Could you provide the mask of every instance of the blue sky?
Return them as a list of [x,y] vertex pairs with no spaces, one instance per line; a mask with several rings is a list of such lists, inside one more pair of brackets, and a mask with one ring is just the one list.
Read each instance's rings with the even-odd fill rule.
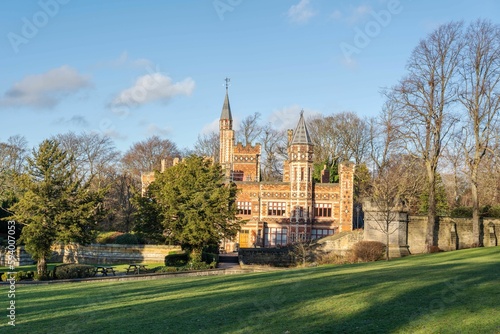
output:
[[306,116],[320,113],[326,115],[352,110],[361,117],[377,116],[382,105],[381,89],[395,84],[405,73],[405,64],[413,48],[438,25],[453,20],[472,21],[483,17],[499,24],[500,2],[493,0],[458,1],[404,0],[349,1],[307,0],[173,0],[169,1],[151,0],[136,1],[118,0],[10,0],[2,2],[0,17],[0,142],[15,134],[25,135],[31,147],[57,133],[94,131],[110,136],[120,151],[124,152],[134,143],[155,135],[172,140],[182,149],[192,147],[199,134],[216,130],[225,92],[224,77],[231,78],[229,94],[235,124],[245,116],[258,112],[262,114],[262,123],[269,122],[279,129],[294,127],[302,108]]

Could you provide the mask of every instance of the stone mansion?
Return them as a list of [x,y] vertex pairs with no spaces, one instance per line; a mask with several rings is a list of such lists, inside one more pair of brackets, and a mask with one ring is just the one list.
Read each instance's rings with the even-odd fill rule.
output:
[[[313,182],[312,176],[313,168],[313,146],[303,114],[301,113],[295,130],[288,130],[288,160],[284,162],[283,178],[281,182],[264,182],[260,180],[260,166],[261,148],[260,144],[249,144],[235,143],[235,134],[227,87],[219,123],[220,137],[220,146],[219,161],[226,173],[227,178],[238,186],[237,205],[238,217],[246,221],[235,240],[225,240],[222,247],[227,251],[248,247],[276,247],[302,240],[315,239],[345,231],[352,231],[353,207],[353,190],[354,164],[349,162],[339,164],[339,183],[329,183],[330,176],[325,168],[322,172],[321,182]],[[143,190],[154,178],[154,173],[142,173]]]

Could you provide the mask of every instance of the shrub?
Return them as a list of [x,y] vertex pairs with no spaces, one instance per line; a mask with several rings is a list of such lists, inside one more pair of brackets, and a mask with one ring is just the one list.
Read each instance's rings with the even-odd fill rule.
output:
[[178,267],[179,272],[180,271],[184,271],[199,270],[211,269],[211,265],[204,262],[190,261],[192,262],[190,262],[184,266]]
[[100,244],[111,244],[115,243],[115,239],[119,236],[125,233],[115,231],[111,231],[109,232],[104,232],[99,234],[96,239],[96,242]]
[[129,233],[126,233],[119,235],[115,238],[114,243],[117,244],[139,244],[139,241],[136,235],[134,234]]
[[42,273],[43,274],[34,273],[33,279],[36,281],[45,281],[53,279],[53,271],[48,271],[50,272]]
[[7,273],[3,273],[1,277],[2,282],[3,281],[7,281],[7,279],[14,278],[16,282],[23,280],[32,279],[34,275],[35,274],[31,271],[26,271],[28,272],[23,271],[19,271],[12,275],[8,275]]
[[436,253],[444,251],[442,250],[437,246],[430,246],[429,249],[429,253]]
[[209,264],[213,262],[217,263],[219,260],[219,255],[217,254],[205,252],[203,252],[202,255],[202,259],[205,263]]
[[386,246],[382,243],[377,241],[361,241],[353,245],[353,256],[357,261],[366,262],[376,261],[382,258],[383,254],[384,256]]
[[495,218],[500,218],[500,206],[487,206],[482,209],[482,214],[484,217]]
[[189,254],[185,253],[179,253],[177,254],[170,254],[165,257],[165,264],[166,266],[177,267],[183,266],[187,264],[189,260]]
[[[473,214],[473,210],[472,207],[457,207],[452,210],[450,214],[451,218],[472,218]],[[500,206],[485,206],[480,208],[479,213],[480,216],[483,217],[496,218],[500,218]]]
[[176,272],[178,271],[176,267],[171,267],[166,266],[162,267],[156,268],[155,272],[158,273],[167,273]]
[[451,211],[450,216],[454,218],[471,218],[472,216],[472,207],[459,207],[455,208]]
[[321,254],[317,259],[318,264],[322,265],[327,264],[338,264],[336,265],[348,263],[346,257],[332,252],[329,253]]
[[83,278],[90,277],[94,276],[95,272],[95,267],[91,265],[79,264],[64,264],[54,268],[54,279],[64,279]]

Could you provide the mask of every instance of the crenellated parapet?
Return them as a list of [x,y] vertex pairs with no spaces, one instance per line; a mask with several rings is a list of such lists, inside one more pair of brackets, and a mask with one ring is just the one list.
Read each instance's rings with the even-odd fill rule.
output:
[[234,154],[257,154],[261,155],[261,144],[257,142],[254,146],[250,144],[243,145],[240,141],[235,145],[234,150]]

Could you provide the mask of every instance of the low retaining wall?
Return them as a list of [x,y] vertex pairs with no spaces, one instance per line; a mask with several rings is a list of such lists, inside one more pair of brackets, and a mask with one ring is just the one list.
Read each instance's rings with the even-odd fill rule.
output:
[[129,262],[159,262],[163,263],[166,255],[181,250],[180,246],[156,245],[142,245],[94,244],[84,246],[77,244],[61,244],[52,246],[53,254],[51,261],[54,262],[73,263],[94,264],[111,264]]
[[336,254],[340,256],[345,256],[348,251],[351,250],[353,245],[358,242],[364,240],[363,230],[355,230],[357,231],[343,232],[339,234],[326,237],[317,240],[317,244],[318,246],[315,251],[317,254],[332,253]]
[[238,252],[238,256],[240,264],[249,265],[261,265],[284,266],[288,266],[293,264],[293,260],[288,248],[240,248]]
[[11,255],[9,250],[4,247],[0,247],[0,266],[8,266],[12,264],[16,267],[19,266],[26,265],[30,265],[34,263],[33,259],[32,259],[31,255],[26,252],[23,246],[19,247],[18,246],[14,252],[15,261],[14,259],[13,263],[9,263],[10,255]]

